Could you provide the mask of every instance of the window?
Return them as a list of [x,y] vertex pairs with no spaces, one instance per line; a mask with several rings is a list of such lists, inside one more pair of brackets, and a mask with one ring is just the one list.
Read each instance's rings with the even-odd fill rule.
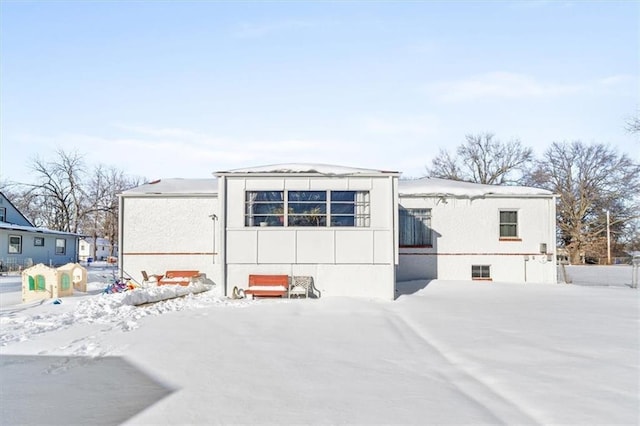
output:
[[327,222],[327,191],[288,191],[288,218],[287,222],[288,226],[326,226]]
[[66,291],[70,289],[71,285],[71,279],[69,274],[67,273],[62,273],[61,276],[61,289],[64,291]]
[[34,237],[34,246],[44,246],[44,238],[42,237]]
[[490,280],[491,278],[490,269],[490,265],[472,265],[472,269],[471,276],[472,274],[472,279],[477,280]]
[[284,226],[284,191],[247,191],[245,201],[245,226]]
[[432,245],[431,218],[431,209],[406,209],[401,207],[399,218],[399,245],[402,247],[423,247]]
[[22,237],[20,236],[10,235],[9,238],[9,243],[8,252],[11,254],[21,254],[22,252]]
[[518,212],[513,210],[505,210],[499,212],[500,221],[499,230],[500,228],[499,234],[500,238],[511,239],[518,239]]
[[370,223],[370,211],[369,192],[363,191],[331,191],[331,226],[369,227]]
[[46,291],[46,281],[44,276],[42,275],[38,275],[34,276],[30,276],[28,277],[29,289],[31,291]]
[[55,254],[58,255],[64,255],[66,252],[66,240],[64,239],[56,239]]
[[0,207],[0,222],[6,222],[6,208],[2,207]]
[[370,211],[369,192],[362,191],[247,191],[245,198],[245,226],[269,226],[324,227],[329,226],[368,227],[370,223]]

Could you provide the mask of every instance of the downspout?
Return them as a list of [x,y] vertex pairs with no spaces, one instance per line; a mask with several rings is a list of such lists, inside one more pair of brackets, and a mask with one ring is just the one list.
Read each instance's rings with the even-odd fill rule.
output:
[[124,198],[121,193],[118,197],[119,198],[118,213],[118,242],[119,248],[118,252],[119,278],[122,283],[123,277],[124,263],[123,265],[124,242],[123,238],[124,232]]
[[227,273],[226,250],[226,222],[227,224],[226,215],[227,209],[226,180],[226,176],[218,176],[218,205],[219,209],[218,214],[218,221],[220,233],[219,242],[220,275],[224,293],[223,296],[228,296]]
[[557,284],[557,246],[558,246],[556,238],[557,229],[556,214],[556,205],[558,196],[555,194],[551,196],[549,203],[550,203],[549,213],[550,235],[549,237],[552,244],[553,250],[551,251],[552,255],[553,272],[551,278],[551,283]]
[[395,300],[396,296],[396,285],[397,269],[399,266],[399,202],[398,177],[395,175],[390,176],[392,189],[392,206],[391,210],[393,237],[393,259],[394,263],[393,268],[393,283],[391,300]]

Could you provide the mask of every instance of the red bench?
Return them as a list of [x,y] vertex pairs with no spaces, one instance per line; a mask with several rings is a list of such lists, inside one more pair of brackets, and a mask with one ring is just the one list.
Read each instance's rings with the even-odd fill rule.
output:
[[244,290],[244,293],[252,296],[273,297],[283,297],[288,296],[289,286],[289,275],[249,275],[248,288]]
[[199,271],[191,270],[170,270],[165,273],[163,277],[158,280],[158,285],[180,285],[185,286],[189,285],[192,281],[201,277],[201,273]]

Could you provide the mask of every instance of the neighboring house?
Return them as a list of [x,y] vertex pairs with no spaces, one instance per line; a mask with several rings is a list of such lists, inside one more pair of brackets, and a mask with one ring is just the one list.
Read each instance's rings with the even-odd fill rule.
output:
[[216,172],[216,179],[172,179],[156,181],[120,194],[120,263],[123,273],[141,281],[141,270],[158,275],[169,269],[195,269],[203,272],[229,295],[234,287],[245,288],[249,274],[311,275],[323,296],[342,295],[394,299],[396,281],[420,279],[467,280],[555,283],[555,196],[550,192],[533,188],[482,185],[436,179],[400,180],[397,172],[308,164],[286,164]]
[[63,265],[67,263],[77,261],[77,249],[79,235],[73,233],[54,231],[43,228],[34,227],[32,223],[0,192],[0,261],[3,269],[18,270],[39,263],[50,265]]
[[89,258],[100,261],[105,260],[112,256],[117,257],[117,246],[112,246],[110,240],[105,238],[97,238],[95,242],[93,238],[84,238],[79,240],[79,261],[87,261]]

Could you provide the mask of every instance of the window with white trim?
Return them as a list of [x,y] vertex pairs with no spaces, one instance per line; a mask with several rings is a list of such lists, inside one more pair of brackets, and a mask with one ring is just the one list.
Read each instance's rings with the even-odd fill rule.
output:
[[6,208],[4,207],[0,207],[0,222],[6,222]]
[[518,212],[515,210],[501,210],[499,213],[499,218],[500,222],[499,227],[499,237],[507,239],[518,239]]
[[431,215],[431,209],[409,209],[400,207],[399,213],[399,245],[402,247],[428,247],[432,246]]
[[55,250],[55,254],[58,255],[64,255],[66,252],[66,239],[56,239]]
[[247,191],[245,197],[245,226],[249,227],[258,226],[317,227],[370,227],[370,200],[368,191],[292,191]]
[[44,241],[45,241],[44,237],[34,237],[34,246],[44,246]]
[[21,254],[22,252],[22,236],[13,235],[9,235],[9,238],[8,253],[13,254]]
[[479,280],[490,280],[491,276],[490,265],[472,265],[471,269],[471,273],[472,279]]

